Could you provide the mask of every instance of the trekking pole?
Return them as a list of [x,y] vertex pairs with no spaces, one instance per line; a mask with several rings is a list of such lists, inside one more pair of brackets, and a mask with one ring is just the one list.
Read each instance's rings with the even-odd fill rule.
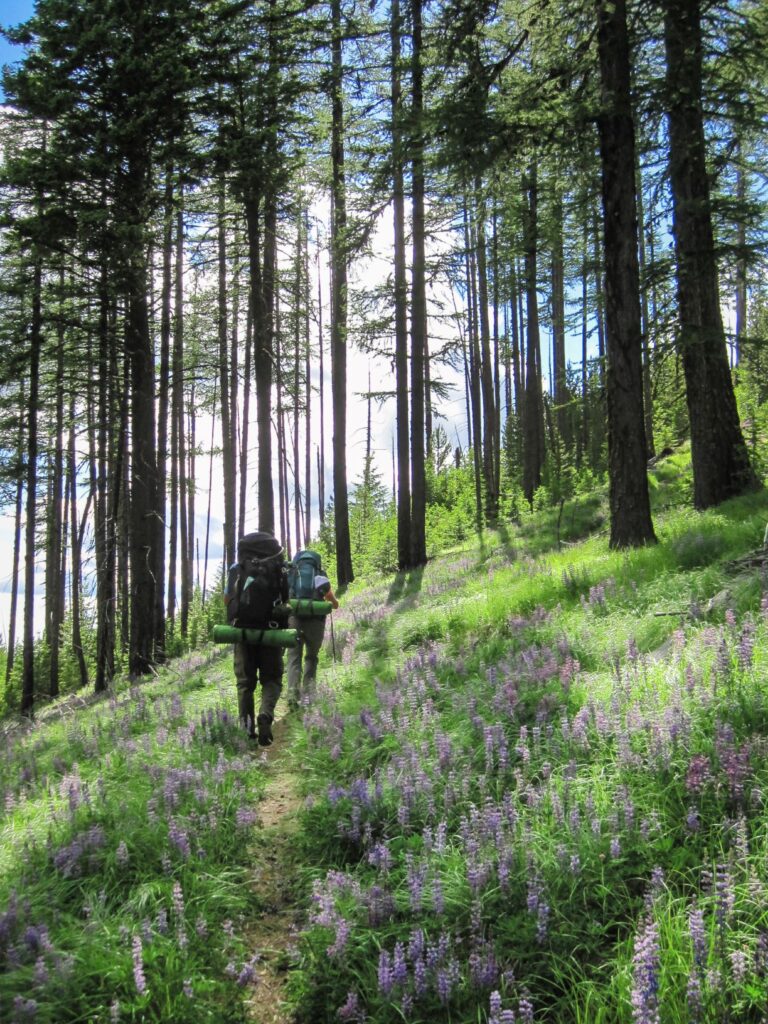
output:
[[333,622],[333,617],[332,612],[329,616],[331,627],[332,646],[333,660],[335,664],[337,660],[336,653],[335,636]]

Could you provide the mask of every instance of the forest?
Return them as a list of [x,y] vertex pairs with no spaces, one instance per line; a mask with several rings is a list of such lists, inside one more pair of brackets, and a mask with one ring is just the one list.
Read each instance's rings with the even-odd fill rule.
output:
[[[1,29],[19,57],[3,68],[0,139],[0,597],[10,599],[0,638],[0,1020],[16,1024],[761,1024],[768,1020],[768,532],[766,227],[768,7],[762,0],[195,0],[38,0],[28,21]],[[243,533],[272,530],[289,552],[316,549],[339,597],[320,657],[317,692],[274,718],[274,744],[257,747],[239,724],[231,652],[210,642],[224,615],[223,583]]]
[[[2,643],[2,704],[30,716],[38,703],[85,686],[103,692],[122,670],[137,678],[207,638],[221,581],[208,574],[208,546],[223,546],[222,567],[233,561],[237,537],[253,522],[282,536],[289,552],[313,541],[321,546],[342,590],[360,573],[418,568],[443,545],[548,507],[560,509],[605,482],[611,547],[622,550],[655,542],[647,473],[649,459],[689,441],[693,473],[690,501],[700,511],[757,487],[764,472],[765,221],[766,9],[760,2],[544,2],[352,3],[39,0],[29,21],[3,31],[24,53],[3,75],[0,288],[3,511],[13,526],[7,558],[11,615]],[[348,480],[348,352],[354,347],[383,360],[381,378],[368,383],[367,455],[361,479]],[[371,455],[370,404],[391,403],[396,427],[390,488]],[[212,536],[198,493],[215,465],[223,480],[223,537]],[[444,415],[448,370],[463,382],[460,417]],[[373,256],[388,267],[375,287],[355,270]],[[34,594],[44,591],[43,621],[34,621]]]

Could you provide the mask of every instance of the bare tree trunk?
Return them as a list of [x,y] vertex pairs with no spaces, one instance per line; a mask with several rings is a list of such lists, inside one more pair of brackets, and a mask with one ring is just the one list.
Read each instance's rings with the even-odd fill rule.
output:
[[[15,659],[19,574],[21,539],[21,528],[23,508],[23,480],[21,473],[17,479],[15,500],[14,525],[14,537],[12,563],[10,612],[5,677],[6,688],[9,682]],[[20,394],[19,418],[17,450],[18,466],[22,468],[24,460],[24,426],[25,392],[24,383],[22,382]]]
[[467,284],[468,314],[467,339],[468,357],[468,370],[467,377],[472,429],[472,444],[475,490],[476,524],[478,531],[482,529],[483,519],[482,480],[482,425],[480,351],[478,340],[478,295],[476,274],[475,245],[468,209],[468,201],[465,194],[463,208],[465,245],[465,268]]
[[340,587],[349,584],[354,578],[351,554],[346,452],[347,382],[347,231],[343,101],[343,76],[341,0],[331,0],[332,28],[332,57],[331,80],[332,130],[331,150],[332,174],[331,285],[332,291],[331,318],[332,388],[333,399],[334,511],[337,580]]
[[318,270],[318,338],[319,360],[319,394],[320,416],[320,442],[318,450],[318,509],[320,525],[324,524],[325,514],[325,400],[323,312],[322,279],[320,271],[320,242],[318,234],[317,264]]
[[86,687],[89,681],[88,670],[83,647],[81,620],[82,596],[82,547],[87,509],[93,494],[91,490],[81,525],[78,527],[76,428],[77,416],[74,388],[70,396],[69,422],[68,469],[71,545],[71,605],[72,627],[72,646],[78,665],[81,686]]
[[476,216],[476,248],[480,350],[480,380],[482,395],[483,438],[482,453],[486,500],[485,514],[487,523],[495,523],[498,517],[498,494],[496,490],[496,468],[495,459],[496,413],[490,343],[490,325],[488,311],[489,301],[487,275],[487,246],[485,229],[486,213],[485,201],[482,195],[482,184],[478,177],[475,182],[474,192]]
[[305,362],[304,366],[305,386],[305,507],[304,546],[308,545],[311,537],[312,455],[311,411],[312,401],[311,358],[312,354],[311,339],[311,287],[309,253],[309,219],[308,210],[304,212],[304,247],[303,256],[304,278],[304,344]]
[[412,39],[411,72],[413,135],[411,141],[412,243],[411,330],[411,551],[411,566],[426,564],[426,486],[425,461],[424,361],[427,333],[425,233],[425,207],[423,108],[422,0],[411,0],[412,18]]
[[528,502],[532,504],[534,494],[540,485],[544,451],[543,408],[540,369],[540,346],[537,283],[538,229],[537,220],[537,168],[534,160],[524,178],[523,187],[526,198],[524,214],[525,284],[527,302],[527,354],[525,396],[523,410],[523,491]]
[[641,324],[643,342],[642,347],[644,426],[649,459],[655,455],[653,425],[652,381],[651,376],[651,323],[649,312],[648,292],[645,281],[647,266],[645,238],[645,226],[642,177],[639,161],[636,154],[636,202],[638,221],[638,248],[640,283]]
[[228,343],[227,247],[225,188],[223,180],[219,185],[217,228],[218,248],[218,280],[217,284],[219,379],[222,443],[222,458],[224,502],[224,555],[227,566],[234,562],[236,549],[235,476],[234,467],[235,463],[232,397]]
[[677,263],[677,286],[680,323],[679,346],[682,353],[690,425],[695,507],[705,509],[758,485],[741,429],[729,367],[720,306],[702,108],[702,40],[699,0],[665,0],[665,41],[669,106],[669,167],[673,201],[673,230]]
[[648,487],[642,389],[642,339],[635,197],[635,141],[630,95],[630,61],[625,0],[598,0],[597,12],[602,104],[598,124],[600,140],[605,247],[605,288],[607,340],[607,393],[609,462],[610,544],[612,548],[633,547],[655,542]]
[[113,340],[110,328],[110,303],[107,285],[107,266],[105,260],[99,270],[98,297],[99,306],[98,351],[98,418],[96,452],[96,489],[94,537],[96,560],[96,606],[97,626],[95,691],[102,692],[106,689],[114,674],[115,621],[116,609],[115,572],[118,498],[122,481],[122,448],[113,446],[115,398],[117,387],[117,374]]
[[302,283],[302,257],[303,247],[302,238],[303,218],[301,208],[297,212],[296,235],[296,246],[294,264],[294,310],[293,393],[293,421],[292,428],[294,503],[294,532],[297,550],[301,547],[302,511],[300,468],[301,464],[300,453],[300,412],[302,336],[303,319],[301,312],[303,294]]
[[170,385],[171,318],[173,238],[173,170],[169,167],[166,171],[165,203],[163,229],[161,294],[160,301],[160,362],[158,388],[157,471],[158,481],[158,512],[161,520],[154,571],[156,581],[155,614],[155,627],[157,639],[158,658],[164,661],[166,641],[165,633],[166,617],[165,603],[166,597],[166,571],[167,529],[166,525],[168,474],[168,432]]
[[49,650],[49,694],[54,699],[59,693],[59,656],[64,609],[65,592],[62,568],[65,529],[64,486],[64,357],[65,335],[63,315],[64,268],[60,265],[58,277],[59,293],[56,356],[56,394],[53,461],[49,483],[49,513],[46,567],[46,611],[45,634]]
[[29,376],[30,384],[27,435],[25,561],[24,627],[23,632],[23,667],[21,713],[26,716],[33,717],[35,696],[34,649],[35,530],[36,520],[38,437],[39,372],[42,343],[42,266],[40,256],[35,254],[33,269],[32,302],[29,343]]
[[391,104],[393,189],[393,220],[394,242],[393,264],[394,284],[395,376],[397,451],[397,526],[398,568],[402,570],[411,565],[411,503],[410,482],[407,297],[403,131],[403,105],[400,62],[401,55],[402,18],[399,0],[393,0],[390,13],[391,57]]
[[554,235],[552,257],[552,317],[554,380],[553,394],[555,409],[555,424],[560,438],[567,444],[571,440],[568,427],[568,395],[566,375],[565,334],[565,266],[563,240],[563,209],[562,196],[558,193],[555,198],[552,211]]
[[239,537],[247,532],[245,523],[248,480],[248,461],[250,398],[252,366],[253,330],[253,316],[252,307],[249,301],[247,314],[243,374],[242,425],[239,457],[240,463],[239,520]]

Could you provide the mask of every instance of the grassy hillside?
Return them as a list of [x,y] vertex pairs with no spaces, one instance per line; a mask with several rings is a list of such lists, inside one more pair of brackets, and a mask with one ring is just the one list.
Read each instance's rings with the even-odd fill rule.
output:
[[[298,1021],[608,1022],[761,1021],[768,1003],[768,872],[766,857],[768,603],[761,568],[737,560],[763,544],[768,498],[763,492],[699,515],[679,504],[687,486],[684,462],[678,458],[661,463],[653,479],[659,546],[629,553],[609,553],[604,533],[575,540],[581,524],[599,524],[598,501],[564,509],[569,542],[556,549],[557,512],[437,558],[421,571],[355,586],[334,618],[335,663],[326,650],[321,697],[291,728],[290,755],[305,795],[300,848],[307,925],[289,961],[292,1005]],[[4,812],[0,834],[0,1019],[48,1021],[242,1021],[244,996],[258,990],[259,967],[243,938],[256,907],[248,881],[266,768],[235,728],[231,658],[174,664],[153,682],[119,690],[108,700],[57,704],[31,730],[8,722],[0,766]]]

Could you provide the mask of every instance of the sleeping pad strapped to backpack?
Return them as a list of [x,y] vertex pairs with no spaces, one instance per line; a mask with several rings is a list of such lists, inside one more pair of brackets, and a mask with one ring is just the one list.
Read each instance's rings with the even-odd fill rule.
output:
[[285,603],[288,597],[287,578],[283,548],[273,535],[263,532],[255,532],[243,536],[238,543],[238,560],[234,580],[230,579],[227,613],[228,622],[239,627],[264,629],[273,624],[284,626],[289,610]]

